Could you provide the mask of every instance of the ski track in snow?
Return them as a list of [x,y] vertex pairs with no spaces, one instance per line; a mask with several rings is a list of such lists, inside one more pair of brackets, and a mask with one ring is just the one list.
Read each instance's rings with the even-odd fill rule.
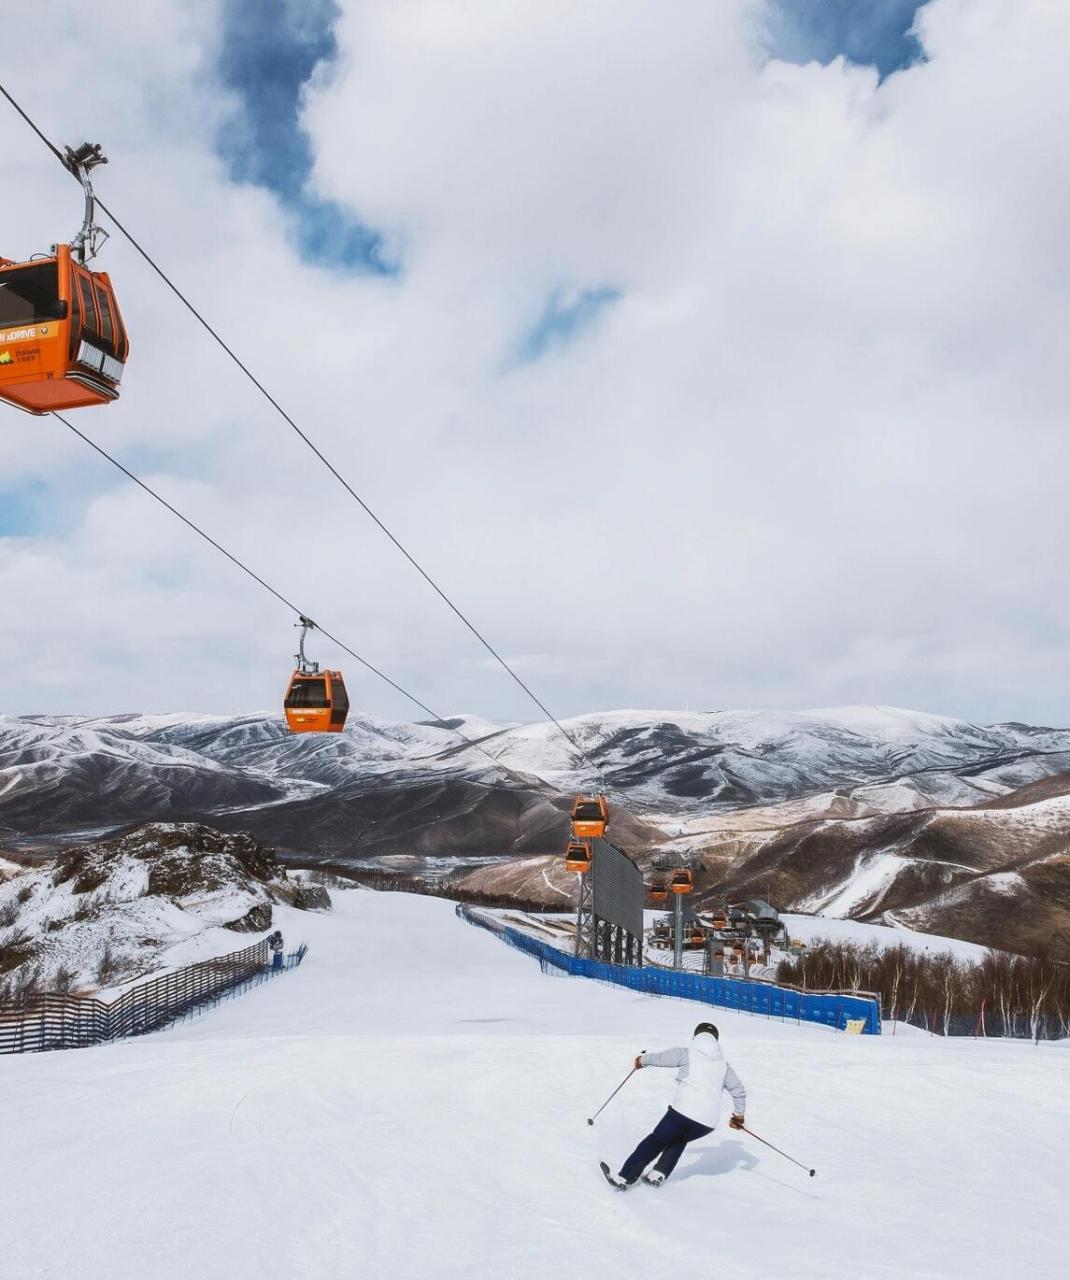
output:
[[915,860],[892,853],[882,853],[875,855],[858,855],[852,873],[832,890],[800,904],[802,911],[837,918],[848,917],[853,910],[872,898],[874,910],[878,905],[881,894],[895,879],[901,869]]
[[655,1278],[678,1268],[746,1280],[902,1279],[1045,1280],[1064,1274],[1063,1202],[1067,1176],[1069,1045],[945,1041],[900,1028],[895,1037],[853,1037],[816,1027],[714,1011],[726,1054],[748,1087],[748,1121],[756,1131],[819,1170],[814,1180],[753,1140],[723,1129],[689,1148],[666,1188],[610,1192],[597,1167],[603,1157],[615,1168],[671,1100],[672,1072],[652,1069],[635,1076],[591,1128],[584,1121],[621,1080],[637,1050],[681,1043],[709,1008],[541,973],[536,962],[458,920],[443,900],[350,891],[336,893],[333,916],[278,910],[289,945],[306,937],[312,948],[302,968],[171,1031],[87,1050],[1,1058],[0,1226],[6,1275],[24,1280],[322,1280],[363,1276],[408,1280],[466,1277],[543,1280],[562,1271]]

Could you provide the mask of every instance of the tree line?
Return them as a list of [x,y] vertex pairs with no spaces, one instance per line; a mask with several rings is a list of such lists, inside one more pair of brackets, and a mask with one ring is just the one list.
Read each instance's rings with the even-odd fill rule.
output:
[[957,958],[950,952],[920,952],[902,944],[892,947],[815,938],[801,955],[780,961],[776,981],[816,991],[857,990],[872,992],[879,998],[883,1017],[903,1021],[943,1035],[979,1035],[1042,1039],[1070,1037],[1070,966],[1045,954],[1019,955],[990,950],[977,962]]

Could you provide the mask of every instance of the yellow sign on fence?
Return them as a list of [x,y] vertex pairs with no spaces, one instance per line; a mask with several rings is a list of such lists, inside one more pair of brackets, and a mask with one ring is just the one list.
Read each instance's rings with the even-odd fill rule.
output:
[[845,1029],[849,1034],[862,1034],[865,1026],[865,1019],[847,1019]]

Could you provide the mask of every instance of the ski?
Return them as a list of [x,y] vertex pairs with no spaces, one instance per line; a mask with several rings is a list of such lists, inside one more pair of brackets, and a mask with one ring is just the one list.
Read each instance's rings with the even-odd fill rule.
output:
[[613,1189],[617,1191],[624,1191],[628,1189],[628,1184],[620,1184],[616,1181],[610,1167],[605,1161],[601,1161],[599,1166],[606,1180]]

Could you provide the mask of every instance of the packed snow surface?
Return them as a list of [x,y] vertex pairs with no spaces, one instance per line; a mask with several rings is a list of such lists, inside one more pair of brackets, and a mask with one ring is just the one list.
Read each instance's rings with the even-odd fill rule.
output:
[[716,1011],[723,1048],[749,1090],[748,1120],[754,1130],[819,1170],[814,1180],[744,1134],[722,1130],[689,1148],[666,1188],[613,1193],[597,1171],[600,1157],[616,1166],[663,1112],[672,1094],[672,1072],[649,1069],[634,1077],[591,1128],[584,1121],[628,1072],[635,1052],[681,1043],[707,1008],[541,973],[534,961],[458,920],[446,901],[354,891],[336,895],[336,913],[317,918],[281,909],[283,928],[312,947],[303,967],[175,1030],[90,1050],[0,1059],[4,1141],[0,1146],[0,1222],[5,1274],[25,1280],[322,1280],[362,1276],[409,1280],[469,1277],[539,1278],[565,1274],[648,1277],[699,1272],[750,1280],[860,1276],[868,1280],[1053,1278],[1065,1274],[1063,1210],[1067,1173],[1069,1045],[943,1041],[918,1033],[865,1037]]
[[808,943],[816,939],[826,939],[833,942],[849,942],[867,946],[875,944],[884,949],[903,945],[911,951],[934,954],[950,953],[963,962],[979,963],[988,952],[988,948],[977,944],[910,929],[832,917],[795,913],[780,913],[790,937],[803,940]]
[[809,911],[835,918],[848,917],[853,910],[869,900],[873,899],[873,910],[879,905],[881,891],[894,882],[900,871],[913,861],[891,853],[884,853],[871,857],[859,857],[851,874],[829,892],[818,894],[813,900],[801,904]]

